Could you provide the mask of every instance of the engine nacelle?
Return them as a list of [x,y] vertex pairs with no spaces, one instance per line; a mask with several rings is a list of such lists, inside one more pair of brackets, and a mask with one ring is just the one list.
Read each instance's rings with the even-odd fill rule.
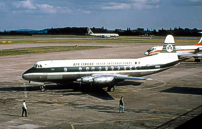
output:
[[104,84],[105,83],[111,83],[113,81],[114,77],[110,76],[112,77],[95,77],[94,79],[94,83]]
[[111,83],[114,79],[114,77],[112,76],[108,76],[104,77],[106,76],[101,77],[103,76],[100,77],[87,76],[77,79],[77,82],[88,83],[93,83],[97,84],[95,83],[100,84]]
[[88,83],[89,83],[93,82],[93,78],[95,77],[90,76],[87,76],[77,79],[77,82]]

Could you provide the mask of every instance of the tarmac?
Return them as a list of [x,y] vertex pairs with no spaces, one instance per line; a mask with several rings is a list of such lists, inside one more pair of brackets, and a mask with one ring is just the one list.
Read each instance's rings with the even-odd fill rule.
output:
[[[0,108],[0,128],[7,129],[23,129],[27,128],[32,129],[57,129],[55,128],[66,129],[123,129],[170,129],[184,127],[183,124],[189,121],[194,120],[200,116],[202,109],[202,86],[202,63],[193,62],[193,59],[182,63],[175,67],[163,72],[147,76],[145,76],[153,79],[154,80],[146,81],[131,81],[127,80],[117,85],[115,92],[106,92],[106,89],[97,89],[90,91],[88,89],[78,90],[74,89],[78,84],[69,83],[64,86],[52,84],[46,86],[46,92],[41,92],[39,86],[30,84],[21,77],[22,73],[34,65],[37,61],[46,60],[80,59],[95,59],[110,58],[114,59],[123,58],[135,58],[144,57],[144,52],[152,46],[162,44],[140,43],[83,43],[67,43],[50,44],[43,43],[39,44],[29,44],[7,45],[0,45],[1,49],[7,49],[27,47],[50,46],[54,45],[69,46],[81,45],[90,46],[94,46],[98,45],[103,46],[109,46],[109,48],[105,48],[90,50],[85,50],[61,52],[56,52],[41,54],[33,54],[25,55],[0,57]],[[23,100],[25,100],[28,108],[28,117],[21,117],[21,108]],[[119,113],[119,101],[121,96],[124,96],[125,112],[123,113]]]

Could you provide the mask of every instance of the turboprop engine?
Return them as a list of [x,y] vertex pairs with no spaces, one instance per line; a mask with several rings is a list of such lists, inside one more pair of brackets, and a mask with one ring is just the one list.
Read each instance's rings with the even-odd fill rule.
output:
[[100,76],[96,77],[90,76],[84,76],[86,77],[82,77],[78,79],[77,78],[77,82],[87,83],[91,83],[102,84],[111,83],[114,79],[114,77],[112,76]]

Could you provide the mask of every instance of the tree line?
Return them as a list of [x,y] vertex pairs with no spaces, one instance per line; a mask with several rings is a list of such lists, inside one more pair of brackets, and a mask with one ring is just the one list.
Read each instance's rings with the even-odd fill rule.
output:
[[[121,36],[149,36],[153,35],[158,36],[165,36],[169,34],[171,34],[175,36],[198,36],[202,35],[198,32],[202,32],[202,30],[199,30],[195,28],[193,29],[185,28],[185,29],[178,27],[177,29],[177,27],[173,29],[163,29],[163,28],[158,30],[154,29],[152,30],[141,28],[133,29],[127,28],[127,30],[116,29],[114,30],[108,30],[103,27],[101,28],[96,28],[94,27],[90,29],[95,33],[116,33],[120,35]],[[87,35],[87,27],[67,27],[63,28],[58,28],[44,29],[47,31],[38,30],[40,31],[8,31],[0,32],[0,35],[29,35],[29,36],[33,34],[39,34],[58,35]]]

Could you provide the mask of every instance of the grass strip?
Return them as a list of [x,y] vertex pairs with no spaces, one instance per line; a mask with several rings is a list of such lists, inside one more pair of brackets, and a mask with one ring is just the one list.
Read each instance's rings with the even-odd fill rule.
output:
[[[0,45],[3,44],[21,44],[40,43],[162,43],[162,45],[165,39],[165,36],[159,36],[151,37],[151,39],[148,37],[127,36],[126,37],[122,36],[115,39],[113,38],[104,38],[89,36],[77,36],[77,38],[69,37],[63,37],[59,35],[60,36],[53,36],[48,38],[48,36],[40,36],[42,37],[36,36],[32,36],[24,38],[19,36],[8,36],[7,38],[4,36],[0,36]],[[175,40],[176,43],[192,43],[194,44],[199,42],[200,37],[176,37]],[[6,41],[6,43],[2,43],[2,41]],[[12,43],[8,43],[8,41],[12,41]],[[83,38],[84,39],[79,39],[79,38]]]
[[94,49],[103,48],[107,48],[103,46],[81,46],[77,47],[73,46],[49,46],[47,47],[38,47],[26,48],[14,49],[0,50],[0,56],[10,56],[17,55],[32,54],[46,53],[55,52],[69,51],[80,50]]

